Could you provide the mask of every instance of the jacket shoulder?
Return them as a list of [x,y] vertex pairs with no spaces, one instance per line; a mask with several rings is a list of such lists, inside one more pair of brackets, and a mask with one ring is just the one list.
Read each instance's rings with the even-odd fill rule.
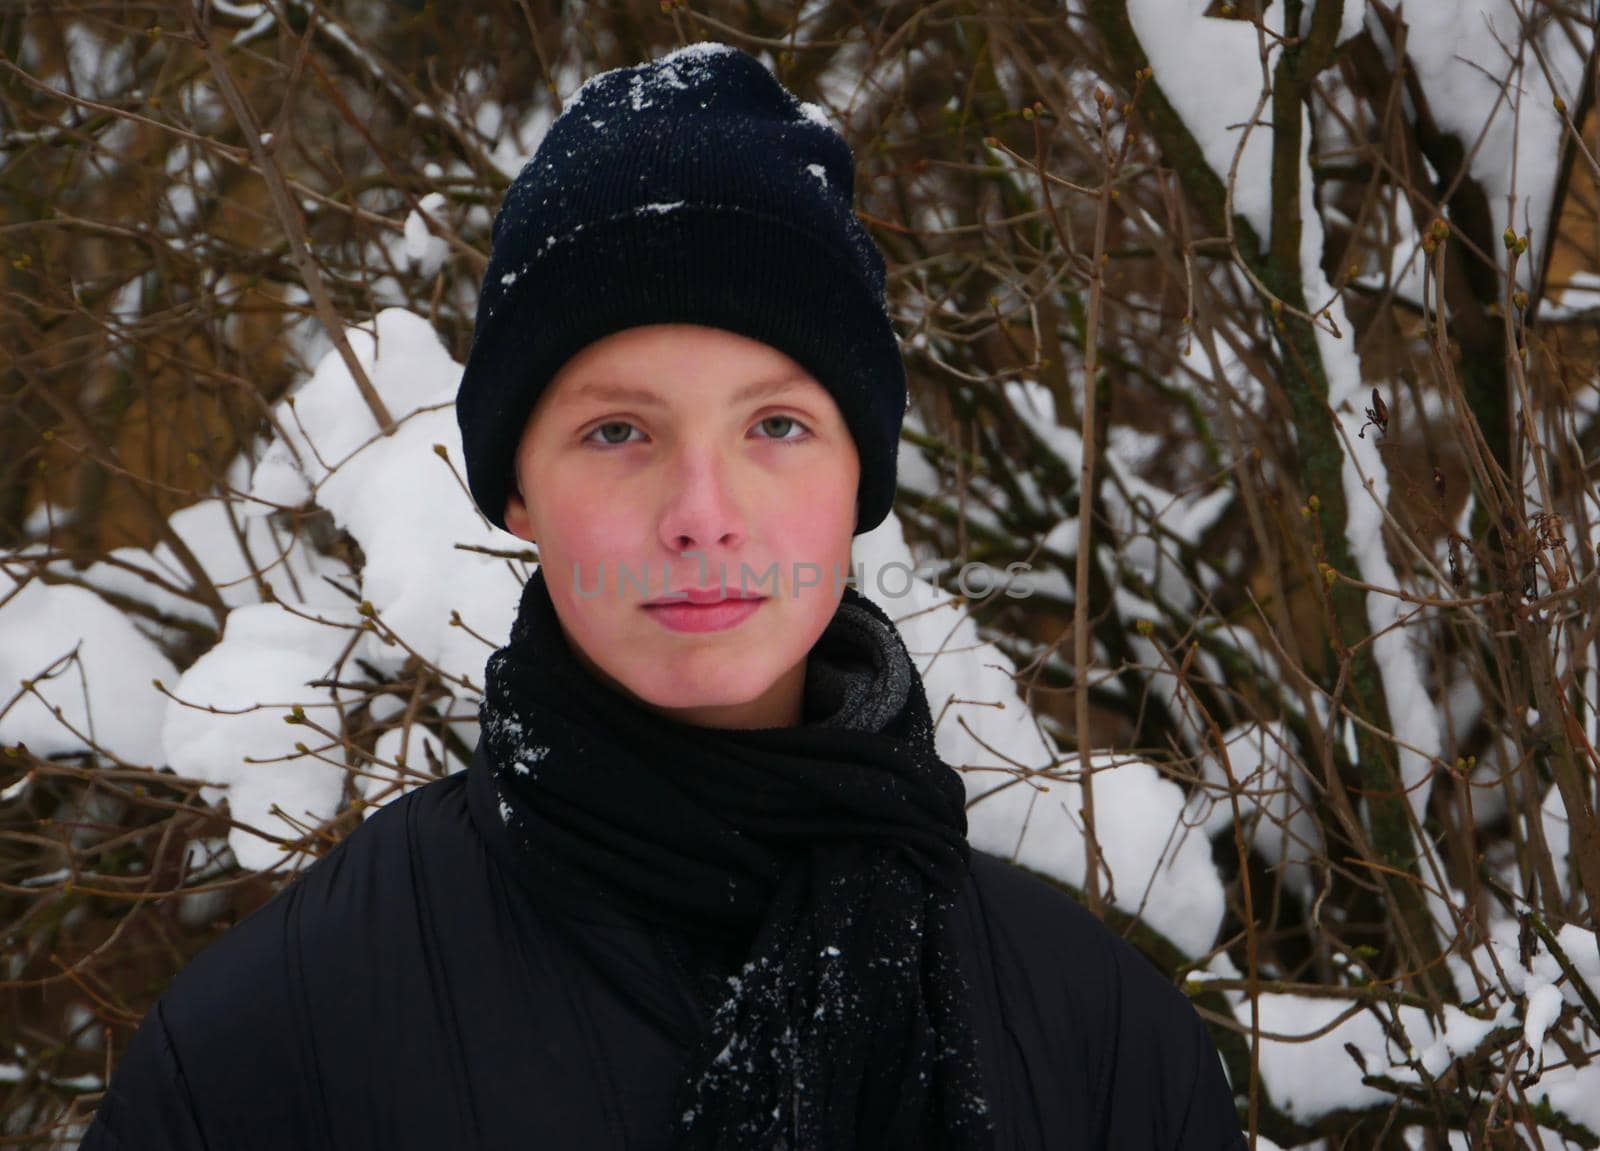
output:
[[289,879],[279,891],[201,951],[175,978],[163,997],[169,1003],[168,1017],[177,1031],[183,1028],[181,1001],[200,1001],[213,1008],[222,1006],[218,999],[238,1000],[237,1008],[280,985],[284,966],[335,958],[328,953],[360,946],[380,924],[373,922],[389,908],[407,904],[416,892],[412,845],[420,831],[429,839],[430,867],[438,864],[439,829],[449,826],[451,804],[462,783],[453,775],[423,785],[381,807],[321,857]]
[[319,1145],[327,1106],[319,1064],[332,1053],[336,1037],[362,1034],[371,1024],[374,990],[381,983],[387,997],[427,977],[411,955],[420,915],[417,836],[426,833],[430,868],[449,867],[461,779],[448,777],[430,782],[385,805],[257,908],[204,948],[179,971],[141,1022],[108,1087],[109,1106],[100,1138],[114,1139],[118,1129],[158,1132],[174,1146],[190,1146],[176,1137],[180,1128],[208,1146]]
[[1231,1151],[1241,1140],[1232,1095],[1216,1046],[1191,1002],[1152,961],[1054,882],[997,855],[973,850],[971,867],[1007,1021],[1032,1064],[1088,1085],[1091,1145]]
[[1050,965],[1075,982],[1086,982],[1102,988],[1119,977],[1118,966],[1134,955],[1147,967],[1154,967],[1061,885],[1024,866],[988,852],[974,849],[971,855],[971,873],[991,941],[1020,963]]

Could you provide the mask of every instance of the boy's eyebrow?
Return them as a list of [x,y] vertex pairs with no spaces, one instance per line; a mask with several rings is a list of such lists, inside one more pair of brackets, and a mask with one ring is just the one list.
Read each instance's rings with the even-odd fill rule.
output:
[[[590,380],[573,391],[573,398],[593,399],[608,402],[630,403],[645,407],[662,407],[665,402],[654,392],[621,384]],[[804,373],[751,382],[740,389],[730,398],[732,403],[744,403],[785,391],[810,378]]]

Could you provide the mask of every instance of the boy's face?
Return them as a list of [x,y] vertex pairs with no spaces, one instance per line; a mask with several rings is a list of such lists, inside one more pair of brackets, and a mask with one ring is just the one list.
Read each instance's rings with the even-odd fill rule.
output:
[[[554,606],[579,659],[604,680],[681,722],[731,728],[786,726],[800,722],[806,655],[831,619],[842,596],[855,525],[859,462],[854,441],[831,395],[790,357],[767,344],[720,329],[693,324],[657,324],[619,331],[587,346],[561,368],[530,414],[516,457],[517,484],[504,513],[510,531],[536,543]],[[760,597],[753,609],[731,602],[711,608],[685,607],[685,589]],[[666,610],[643,605],[677,592]]]

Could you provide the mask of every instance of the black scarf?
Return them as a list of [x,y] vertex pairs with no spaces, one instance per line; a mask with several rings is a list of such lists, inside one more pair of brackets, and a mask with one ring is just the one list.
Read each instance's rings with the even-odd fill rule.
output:
[[674,722],[603,683],[576,660],[562,632],[540,567],[526,585],[509,644],[489,658],[481,727],[502,816],[543,893],[573,909],[598,902],[649,923],[754,941],[695,1052],[680,1090],[675,1147],[748,1151],[847,1151],[851,1148],[989,1148],[993,1137],[962,976],[944,917],[968,870],[964,790],[956,772],[938,758],[922,683],[892,619],[851,586],[807,659],[805,723],[795,728],[713,729]]

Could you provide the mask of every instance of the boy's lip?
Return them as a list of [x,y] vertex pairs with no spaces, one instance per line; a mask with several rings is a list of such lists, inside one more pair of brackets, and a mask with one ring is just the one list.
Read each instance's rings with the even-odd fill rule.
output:
[[675,603],[671,601],[644,605],[654,621],[675,632],[696,633],[720,632],[734,628],[755,615],[768,597],[731,595],[723,596],[719,595],[713,603],[691,603],[681,599]]
[[693,588],[684,588],[645,602],[644,606],[677,605],[687,604],[700,605],[713,604],[728,600],[751,600],[762,599],[766,597],[738,589],[717,586],[703,589]]

